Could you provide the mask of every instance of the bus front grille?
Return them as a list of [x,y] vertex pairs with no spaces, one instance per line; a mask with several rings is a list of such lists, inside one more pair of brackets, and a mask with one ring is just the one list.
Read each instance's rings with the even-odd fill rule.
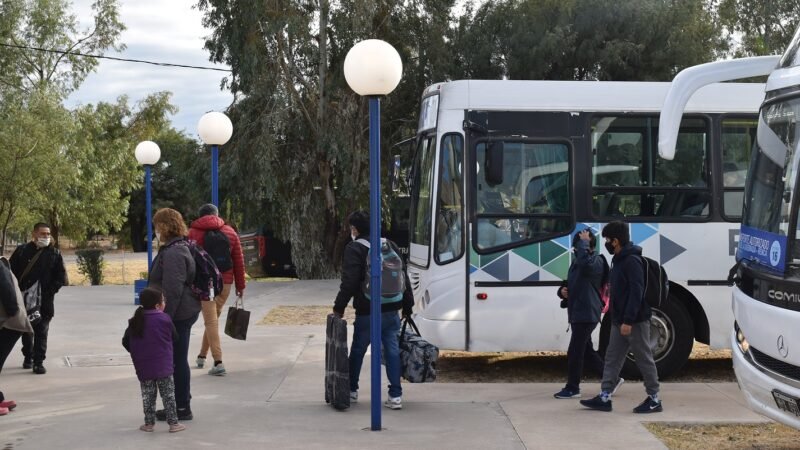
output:
[[800,367],[779,360],[767,355],[751,346],[749,350],[750,351],[755,363],[763,368],[787,378],[800,382]]

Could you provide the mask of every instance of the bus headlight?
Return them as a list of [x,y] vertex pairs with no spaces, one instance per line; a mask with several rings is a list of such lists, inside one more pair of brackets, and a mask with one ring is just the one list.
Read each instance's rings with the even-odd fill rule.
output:
[[746,339],[741,329],[739,328],[738,323],[735,323],[736,340],[739,348],[742,352],[746,354],[749,349],[749,344]]

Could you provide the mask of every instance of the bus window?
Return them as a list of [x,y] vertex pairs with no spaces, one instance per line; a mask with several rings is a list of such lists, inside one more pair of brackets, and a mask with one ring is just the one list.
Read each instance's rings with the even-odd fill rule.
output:
[[435,259],[440,265],[460,259],[464,252],[462,226],[464,221],[463,212],[463,137],[458,134],[448,134],[442,140],[440,166],[440,179],[437,206],[437,221],[435,231]]
[[695,218],[709,216],[710,193],[708,179],[708,125],[704,119],[692,118],[682,120],[677,146],[685,157],[679,160],[669,161],[658,158],[656,141],[658,132],[656,117],[628,117],[598,116],[593,118],[591,126],[593,151],[592,186],[593,214],[602,219],[626,217]]
[[435,135],[421,139],[415,157],[411,190],[411,205],[409,214],[410,238],[411,243],[426,246],[430,246],[431,200],[433,185],[433,167],[435,156]]
[[563,144],[547,144],[504,141],[503,182],[492,186],[485,181],[485,171],[486,143],[479,143],[476,148],[477,174],[476,193],[477,223],[477,248],[483,250],[498,247],[530,242],[569,232],[573,225],[570,213],[570,187],[569,148]]
[[747,172],[751,157],[751,152],[756,134],[757,119],[730,118],[722,121],[721,141],[722,153],[723,197],[723,214],[726,219],[737,222],[741,220],[744,197],[744,189]]

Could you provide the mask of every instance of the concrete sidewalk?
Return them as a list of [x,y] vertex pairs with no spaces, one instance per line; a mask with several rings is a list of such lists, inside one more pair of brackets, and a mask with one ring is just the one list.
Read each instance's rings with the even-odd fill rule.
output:
[[[51,326],[46,375],[35,375],[21,368],[21,356],[17,346],[0,375],[0,385],[8,397],[18,401],[18,409],[0,419],[0,449],[42,449],[75,448],[90,449],[193,448],[223,446],[234,449],[311,448],[571,448],[665,448],[641,423],[645,421],[682,422],[763,422],[768,420],[747,410],[735,383],[662,384],[665,413],[643,416],[634,415],[630,410],[645,397],[641,383],[627,383],[614,399],[614,412],[606,413],[585,410],[574,400],[556,400],[551,397],[562,385],[549,383],[509,384],[404,384],[403,411],[382,410],[383,432],[366,431],[370,425],[369,362],[365,362],[359,402],[344,412],[337,412],[324,403],[323,369],[324,357],[324,327],[314,326],[258,326],[254,325],[273,306],[290,304],[331,304],[339,283],[330,281],[312,282],[254,283],[249,286],[246,307],[252,311],[250,331],[246,343],[223,337],[224,360],[229,373],[226,377],[209,377],[204,370],[194,368],[192,382],[194,420],[185,422],[188,431],[170,435],[164,422],[156,425],[156,433],[141,433],[137,427],[143,422],[138,382],[120,339],[132,310],[132,287],[69,287],[57,296],[56,316]],[[194,327],[190,355],[197,353],[203,328],[201,319]],[[584,386],[586,394],[598,392],[596,383]]]

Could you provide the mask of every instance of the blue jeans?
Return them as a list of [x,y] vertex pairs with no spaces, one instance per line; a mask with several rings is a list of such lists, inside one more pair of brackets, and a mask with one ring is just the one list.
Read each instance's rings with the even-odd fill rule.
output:
[[190,369],[188,361],[190,335],[192,326],[197,320],[199,313],[188,319],[177,321],[173,321],[178,337],[173,342],[173,355],[174,371],[175,397],[177,408],[180,409],[189,408],[191,399],[190,388]]
[[[389,396],[394,398],[402,396],[401,379],[401,367],[398,338],[401,323],[398,311],[381,313],[381,336],[386,364],[386,373],[389,383]],[[358,383],[364,357],[370,344],[370,315],[357,315],[354,324],[354,332],[349,359],[350,387],[351,391],[357,391],[359,387]]]

